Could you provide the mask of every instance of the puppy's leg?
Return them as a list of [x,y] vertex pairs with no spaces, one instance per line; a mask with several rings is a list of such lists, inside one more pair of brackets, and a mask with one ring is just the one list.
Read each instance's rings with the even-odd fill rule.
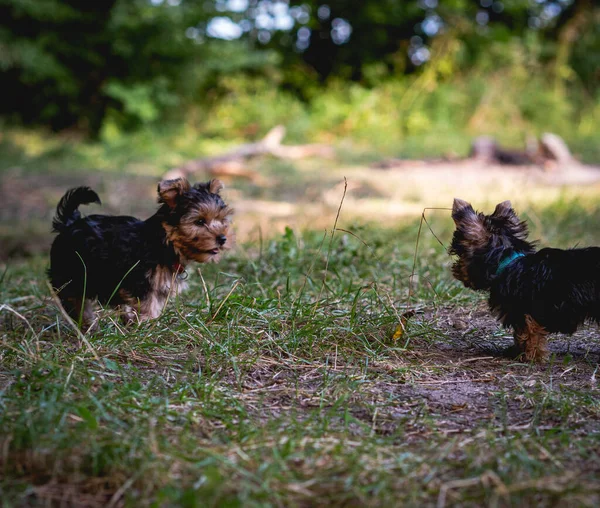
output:
[[171,270],[161,269],[156,269],[149,278],[151,290],[143,296],[140,302],[140,317],[142,320],[158,318],[162,313],[169,298],[176,295],[187,286],[185,282],[179,281],[176,276]]
[[158,318],[161,314],[165,306],[166,301],[166,297],[156,292],[150,292],[147,296],[141,303],[141,318],[142,320]]
[[135,308],[129,305],[122,305],[119,307],[120,313],[120,317],[123,324],[128,325],[139,321],[138,315],[139,316],[138,312],[136,312]]
[[141,305],[139,299],[135,298],[127,291],[121,288],[118,292],[118,299],[120,303],[118,306],[120,313],[120,318],[124,325],[128,325],[140,321],[140,309]]
[[145,321],[145,320],[158,318],[162,312],[166,302],[166,297],[160,294],[153,292],[148,293],[143,299],[133,298],[124,291],[120,293],[121,300],[124,302],[120,307],[122,321],[126,324]]
[[547,350],[546,346],[548,333],[543,326],[538,323],[529,315],[525,315],[525,323],[523,327],[515,330],[515,345],[527,361],[543,361],[547,356]]
[[76,323],[80,326],[83,331],[89,331],[93,329],[97,323],[95,320],[96,316],[93,302],[89,299],[85,299],[81,297],[61,297],[60,299],[63,307],[67,313],[73,320]]

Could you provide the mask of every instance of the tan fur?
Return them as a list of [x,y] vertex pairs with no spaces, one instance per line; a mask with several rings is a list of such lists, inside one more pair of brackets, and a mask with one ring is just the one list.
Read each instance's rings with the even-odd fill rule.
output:
[[158,186],[159,202],[166,203],[171,208],[175,208],[177,196],[189,191],[191,187],[187,179],[179,178],[178,179],[161,181]]
[[141,301],[132,297],[125,290],[120,290],[118,294],[123,303],[121,306],[122,320],[127,323],[138,321],[139,322],[159,317],[164,309],[168,299],[177,295],[187,288],[187,283],[183,280],[179,278],[168,268],[159,266],[153,272],[148,274],[152,289],[147,298]]
[[[454,277],[461,282],[467,287],[471,287],[468,274],[468,262],[473,252],[485,246],[489,240],[489,233],[485,227],[483,214],[477,214],[469,203],[456,197],[453,202],[452,217],[456,226],[464,235],[464,241],[462,244],[468,254],[458,259],[453,265],[452,270]],[[461,217],[457,217],[458,212],[464,211]]]
[[209,186],[209,191],[214,194],[218,194],[224,187],[224,185],[221,181],[217,179],[214,179],[210,181]]
[[515,332],[515,344],[523,353],[527,361],[543,361],[547,356],[547,350],[546,346],[548,333],[545,328],[535,321],[530,315],[525,315],[525,325],[524,329]]
[[477,214],[474,212],[466,215],[460,221],[455,219],[455,224],[462,230],[469,245],[471,245],[474,249],[484,247],[487,243],[489,239],[489,234],[484,225],[484,218],[483,214]]
[[469,280],[468,269],[468,264],[463,260],[460,259],[452,265],[452,272],[454,277],[465,285],[465,287],[471,287],[471,284]]
[[[203,263],[211,261],[218,261],[223,250],[231,249],[235,242],[235,236],[231,227],[231,216],[234,212],[229,206],[219,207],[215,202],[201,202],[189,209],[176,226],[166,222],[162,224],[169,242],[173,245],[182,266],[191,261]],[[148,274],[152,290],[144,301],[137,301],[126,295],[120,295],[124,303],[122,307],[123,317],[126,321],[153,319],[161,314],[169,298],[176,295],[187,287],[186,283],[173,274],[172,268],[158,267]],[[162,181],[158,186],[159,202],[165,203],[171,208],[175,208],[178,197],[191,189],[189,182],[184,178]],[[214,179],[209,182],[209,192],[216,194],[225,187],[220,180]],[[227,239],[224,246],[217,242],[218,235],[225,235]]]
[[[230,207],[221,208],[205,203],[201,203],[184,216],[176,227],[163,222],[168,241],[172,244],[179,256],[185,261],[193,260],[198,262],[219,261],[222,249],[231,249],[235,243],[235,236],[231,227],[231,216],[233,211]],[[224,245],[220,246],[215,239],[220,235],[224,235],[228,238]],[[202,218],[205,223],[201,226],[196,222]],[[218,250],[216,254],[208,251]]]

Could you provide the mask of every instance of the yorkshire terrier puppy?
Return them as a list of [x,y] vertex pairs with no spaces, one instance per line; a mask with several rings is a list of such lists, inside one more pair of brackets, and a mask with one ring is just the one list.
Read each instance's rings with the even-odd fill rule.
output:
[[456,226],[449,253],[458,257],[452,268],[453,276],[468,288],[489,291],[489,308],[505,328],[513,328],[516,349],[529,361],[542,360],[547,356],[546,341],[548,334],[557,332],[572,334],[587,320],[600,323],[600,248],[596,247],[562,250],[553,248],[546,248],[536,251],[534,242],[527,241],[528,232],[526,223],[519,219],[509,201],[498,204],[491,215],[476,213],[470,204],[460,199],[454,199],[452,217]]
[[98,195],[88,187],[80,187],[68,190],[58,204],[56,216],[53,221],[53,231],[59,233],[52,244],[49,278],[68,314],[87,329],[94,321],[93,300],[120,308],[125,322],[155,318],[160,315],[170,294],[176,294],[187,287],[183,277],[187,264],[193,261],[201,263],[218,261],[223,251],[234,246],[234,237],[231,225],[232,209],[227,206],[218,193],[224,187],[218,179],[206,183],[191,185],[186,179],[180,179],[161,181],[158,187],[158,201],[161,205],[154,215],[145,220],[127,216],[90,215],[83,218],[77,208],[82,204],[101,203]]

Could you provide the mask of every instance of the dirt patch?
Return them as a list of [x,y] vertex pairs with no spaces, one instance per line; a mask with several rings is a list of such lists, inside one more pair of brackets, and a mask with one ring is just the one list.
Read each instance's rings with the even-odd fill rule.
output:
[[[441,307],[429,316],[450,340],[445,344],[440,342],[439,347],[465,351],[474,354],[489,355],[497,357],[510,357],[510,349],[513,344],[512,330],[502,328],[488,310],[486,302],[482,301],[478,305],[470,307]],[[600,328],[592,324],[584,326],[571,336],[560,334],[551,334],[548,339],[548,348],[550,355],[554,354],[560,357],[568,355],[574,358],[583,359],[593,363],[600,363]]]
[[295,419],[309,418],[317,409],[332,429],[348,428],[349,423],[339,397],[348,397],[347,409],[354,420],[352,432],[356,434],[377,433],[388,435],[404,435],[408,440],[425,438],[432,432],[446,434],[465,433],[477,429],[533,431],[561,430],[566,424],[574,434],[586,434],[597,430],[600,417],[597,406],[578,403],[574,395],[600,397],[600,391],[595,380],[597,366],[583,356],[565,362],[565,352],[558,351],[556,361],[543,364],[525,364],[475,347],[454,337],[451,341],[428,344],[412,343],[410,350],[395,358],[370,364],[369,374],[359,374],[355,365],[346,365],[340,362],[334,367],[333,362],[301,364],[276,362],[264,357],[245,369],[241,391],[237,396],[257,420],[264,423],[293,413]]

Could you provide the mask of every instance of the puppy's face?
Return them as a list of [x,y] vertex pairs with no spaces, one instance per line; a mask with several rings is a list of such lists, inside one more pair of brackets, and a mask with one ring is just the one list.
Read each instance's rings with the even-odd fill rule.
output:
[[168,239],[172,244],[178,254],[185,260],[191,260],[202,263],[219,260],[223,252],[232,248],[235,242],[235,237],[231,224],[233,210],[225,204],[219,194],[223,186],[219,180],[212,180],[204,184],[197,184],[192,186],[184,179],[163,181],[159,186],[159,202],[165,203],[171,209],[167,221],[163,223]]
[[520,220],[511,205],[510,201],[505,201],[497,205],[491,216],[476,212],[468,202],[458,199],[454,199],[452,217],[456,226],[449,253],[458,257],[452,268],[453,276],[467,287],[474,289],[485,289],[489,288],[492,277],[497,269],[498,264],[497,255],[506,249],[512,248],[516,250],[529,251],[532,247],[526,240],[528,233],[526,223]]

